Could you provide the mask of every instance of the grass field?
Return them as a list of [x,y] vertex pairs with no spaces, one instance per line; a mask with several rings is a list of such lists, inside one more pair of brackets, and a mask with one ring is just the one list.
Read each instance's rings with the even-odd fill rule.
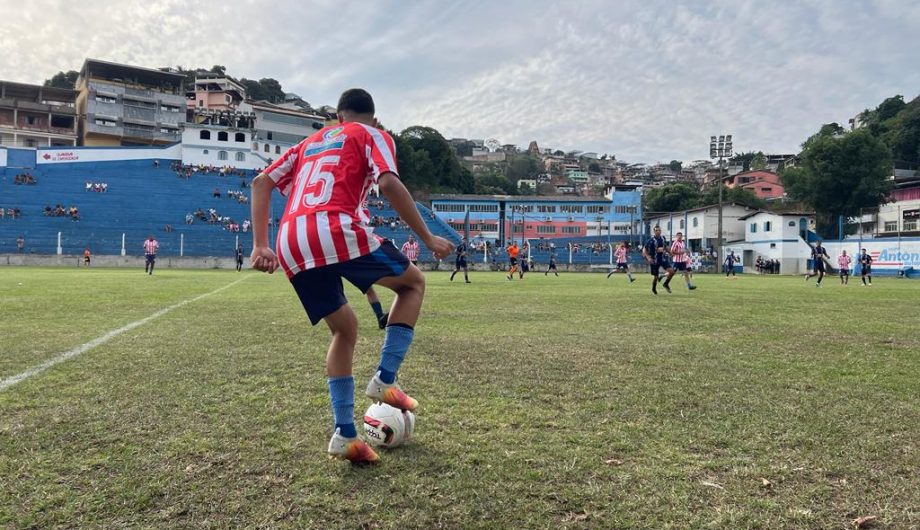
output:
[[[881,279],[866,289],[856,279],[844,289],[831,277],[820,290],[798,278],[698,276],[699,290],[689,293],[677,280],[674,295],[650,296],[647,275],[630,286],[622,275],[605,281],[603,274],[534,275],[513,284],[497,273],[472,273],[473,284],[448,283],[446,273],[429,273],[427,298],[414,344],[401,371],[402,386],[421,401],[416,437],[410,445],[383,454],[381,466],[360,469],[324,457],[332,422],[322,364],[328,337],[325,327],[310,328],[284,276],[222,271],[161,271],[149,278],[139,270],[0,269],[0,382],[154,312],[244,279],[231,287],[178,308],[0,392],[0,528],[816,528],[851,528],[856,517],[877,516],[876,528],[920,528],[920,281]],[[348,290],[362,324],[354,375],[360,389],[375,367],[382,338],[360,293]],[[359,415],[369,403],[358,398]]]

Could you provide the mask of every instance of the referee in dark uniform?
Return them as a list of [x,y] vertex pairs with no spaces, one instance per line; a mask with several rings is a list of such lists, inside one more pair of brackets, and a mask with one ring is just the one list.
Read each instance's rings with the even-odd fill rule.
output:
[[670,294],[669,282],[675,272],[671,265],[669,257],[667,241],[661,235],[661,227],[656,225],[654,228],[654,236],[649,239],[643,247],[642,253],[646,260],[650,266],[650,272],[653,277],[652,286],[652,294],[657,295],[657,285],[659,281],[659,273],[662,268],[667,272],[667,276],[662,285]]

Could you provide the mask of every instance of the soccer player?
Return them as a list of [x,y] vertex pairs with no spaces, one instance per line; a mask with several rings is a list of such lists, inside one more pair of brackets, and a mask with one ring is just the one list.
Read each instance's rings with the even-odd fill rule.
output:
[[236,270],[240,273],[242,268],[243,262],[243,251],[242,244],[238,244],[237,248],[235,250]]
[[415,241],[413,235],[410,234],[406,243],[404,243],[401,249],[402,253],[407,257],[412,264],[417,266],[418,262],[418,258],[420,251],[418,242]]
[[517,269],[517,265],[518,257],[520,249],[514,241],[512,241],[507,248],[506,251],[509,257],[510,269],[507,278],[508,280],[512,280],[513,276]]
[[143,246],[145,255],[145,273],[152,275],[153,273],[157,251],[159,247],[159,244],[152,234],[144,242]]
[[[365,293],[374,284],[393,290],[396,296],[390,312],[378,368],[364,391],[368,397],[403,410],[416,410],[418,402],[404,393],[396,382],[397,373],[412,342],[425,290],[425,276],[392,243],[382,243],[362,219],[363,205],[369,189],[376,183],[399,215],[439,260],[453,252],[453,244],[430,233],[409,193],[399,179],[393,138],[378,128],[372,96],[360,88],[344,91],[337,106],[338,125],[325,127],[293,147],[255,178],[252,184],[253,251],[250,259],[254,269],[271,273],[280,267],[286,273],[312,324],[325,321],[333,336],[326,357],[326,372],[334,419],[334,431],[328,446],[328,454],[357,463],[376,463],[380,457],[358,436],[354,421],[355,388],[352,373],[352,361],[357,340],[357,319],[343,292],[343,277]],[[289,198],[278,231],[276,256],[268,240],[270,196],[274,187]]]
[[91,253],[89,248],[87,246],[84,251],[83,256],[84,266],[88,267],[89,265],[90,267],[91,257]]
[[455,269],[450,277],[450,281],[453,281],[455,275],[462,269],[464,274],[465,283],[471,283],[468,278],[468,266],[466,257],[468,250],[467,238],[463,238],[460,244],[456,249]]
[[616,268],[607,273],[607,279],[615,272],[622,271],[627,275],[630,283],[634,282],[635,280],[632,275],[628,265],[628,247],[625,242],[621,242],[618,246],[614,253],[617,263]]
[[726,278],[731,277],[737,278],[734,266],[737,261],[737,259],[733,251],[725,258],[724,265]]
[[842,285],[847,285],[849,277],[849,269],[851,262],[851,257],[847,254],[846,250],[842,250],[841,255],[837,257],[839,272],[840,280]]
[[863,286],[867,286],[866,280],[868,276],[868,285],[871,286],[872,282],[871,270],[872,258],[867,252],[866,248],[862,248],[861,253],[859,257],[859,262],[861,266],[861,277]]
[[670,253],[673,259],[674,269],[682,272],[686,285],[689,290],[693,290],[697,288],[691,283],[688,267],[689,255],[687,251],[682,232],[678,232],[674,235],[676,239],[671,243],[670,249]]
[[666,241],[661,234],[661,227],[656,225],[654,228],[654,235],[644,244],[642,252],[644,257],[650,266],[650,272],[653,277],[652,284],[652,294],[657,295],[657,285],[659,282],[659,273],[663,268],[667,273],[666,279],[662,285],[670,293],[669,283],[675,271],[671,266],[668,253],[668,246]]
[[548,270],[544,272],[546,277],[551,270],[557,277],[559,276],[557,268],[556,259],[556,255],[554,251],[550,254]]
[[531,264],[529,255],[520,259],[520,265],[518,273],[519,275],[519,279],[523,279],[525,273],[529,272]]
[[812,276],[819,276],[815,287],[822,287],[821,283],[826,273],[825,259],[831,259],[822,245],[822,241],[818,240],[812,249],[813,269],[814,273],[806,273],[805,278],[806,283]]

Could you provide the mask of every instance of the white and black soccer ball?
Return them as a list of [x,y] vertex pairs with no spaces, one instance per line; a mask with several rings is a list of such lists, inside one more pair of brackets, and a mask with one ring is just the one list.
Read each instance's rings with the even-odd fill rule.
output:
[[363,424],[367,442],[373,446],[383,448],[391,448],[399,446],[409,440],[413,434],[415,423],[415,415],[410,411],[404,411],[383,403],[373,403],[365,412]]

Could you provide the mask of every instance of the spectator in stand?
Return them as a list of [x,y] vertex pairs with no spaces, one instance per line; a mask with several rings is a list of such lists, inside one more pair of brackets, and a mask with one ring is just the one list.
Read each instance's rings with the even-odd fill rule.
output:
[[189,225],[193,224],[194,221],[194,217],[192,213],[187,213],[185,217],[185,221],[187,225]]
[[43,210],[43,215],[47,216],[51,216],[53,213],[52,209],[50,205],[46,205]]
[[17,239],[16,242],[17,248],[17,252],[21,254],[22,253],[24,252],[24,248],[25,242],[24,236],[20,234]]
[[221,198],[221,190],[220,192],[219,188],[215,187],[213,191],[212,196],[217,198]]
[[153,167],[156,169],[160,168],[159,167],[159,160],[157,159],[156,158],[153,162]]
[[249,219],[245,219],[242,224],[242,232],[246,233],[248,232],[251,225],[251,223]]
[[166,224],[164,227],[164,231],[168,233],[171,233],[173,230],[173,228],[171,224]]

